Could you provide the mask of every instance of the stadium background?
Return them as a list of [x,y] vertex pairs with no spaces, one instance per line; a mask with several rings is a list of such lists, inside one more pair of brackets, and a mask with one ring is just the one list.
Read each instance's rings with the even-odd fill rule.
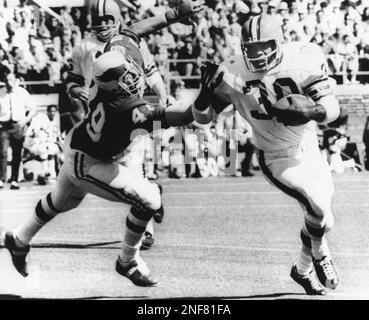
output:
[[[298,229],[301,218],[297,204],[269,185],[260,175],[252,179],[225,178],[189,180],[164,180],[166,215],[165,223],[156,229],[156,247],[144,254],[161,280],[161,286],[153,290],[148,290],[134,287],[114,273],[113,262],[120,247],[121,233],[123,221],[120,206],[92,197],[73,213],[59,216],[50,227],[44,229],[35,240],[31,262],[32,276],[25,281],[12,270],[10,258],[5,250],[0,250],[0,299],[36,298],[121,299],[219,298],[236,299],[310,299],[288,277],[290,266],[297,253],[299,244]],[[334,201],[336,216],[336,227],[330,235],[332,253],[335,257],[343,282],[338,291],[322,299],[368,299],[369,283],[367,268],[369,259],[367,230],[368,222],[368,173],[350,173],[342,176],[335,176],[336,195]],[[49,192],[51,187],[27,186],[18,193],[4,189],[0,194],[0,232],[18,225],[33,209],[40,195]],[[336,91],[342,107],[350,114],[349,131],[353,140],[360,141],[366,117],[369,113],[369,86],[363,84],[340,84]],[[33,98],[41,110],[47,105],[58,101],[58,84],[49,86],[44,84],[33,86],[28,84],[27,89],[34,92]],[[49,5],[57,5],[52,9],[59,11],[61,4],[81,6],[83,1],[43,1]]]
[[[366,83],[369,72],[364,70],[368,60],[366,56],[366,42],[367,32],[366,23],[367,19],[366,14],[367,1],[326,1],[302,1],[306,6],[310,3],[315,3],[315,12],[321,10],[322,4],[328,4],[328,8],[335,6],[340,6],[342,16],[348,11],[354,10],[355,14],[349,13],[355,18],[358,14],[363,31],[360,37],[354,33],[352,42],[357,44],[357,58],[359,62],[358,71],[358,81],[353,84],[345,84],[348,75],[345,67],[331,75],[336,78],[338,82],[337,94],[343,110],[350,114],[348,132],[353,141],[360,142],[366,117],[369,113],[369,91]],[[173,91],[173,84],[186,80],[186,87],[198,87],[198,68],[189,75],[174,73],[172,68],[183,69],[178,63],[178,58],[173,59],[171,55],[169,60],[164,58],[168,58],[168,54],[163,54],[165,47],[169,53],[172,49],[169,42],[173,41],[172,36],[156,36],[151,37],[149,41],[150,47],[154,49],[156,58],[169,90],[172,84],[171,94]],[[233,21],[231,16],[236,12],[240,20],[252,14],[260,13],[260,8],[274,6],[277,14],[282,14],[281,9],[288,3],[290,19],[294,13],[294,1],[281,2],[277,1],[259,1],[209,0],[208,4],[215,10],[210,9],[212,13],[217,12],[223,17],[222,9],[228,14],[229,21]],[[60,76],[53,74],[47,80],[48,74],[42,76],[46,79],[38,80],[40,74],[23,77],[27,84],[26,88],[34,95],[34,100],[41,110],[49,103],[58,103],[58,97],[57,92],[62,88],[60,84],[64,76],[63,65]],[[39,12],[46,11],[46,20],[50,20],[51,16],[48,12],[48,7],[57,13],[56,17],[62,21],[70,18],[64,16],[65,12],[75,8],[81,9],[82,18],[86,16],[85,6],[89,0],[56,0],[50,1],[39,0],[35,1],[28,1],[27,4],[34,8],[41,8]],[[155,0],[125,1],[116,0],[126,12],[124,3],[132,3],[138,7],[141,13],[155,5]],[[193,59],[183,61],[195,61],[192,65],[197,66],[201,63],[200,59],[211,56],[219,60],[223,56],[217,57],[210,48],[207,54],[196,52],[191,56],[198,55]],[[170,29],[172,33],[177,33],[175,39],[179,46],[184,46],[188,39],[184,34],[190,30],[182,27],[183,30],[174,30]],[[9,17],[6,19],[6,11],[2,9],[0,28],[8,29]],[[42,38],[45,48],[50,47],[55,38],[55,33],[48,38]],[[19,0],[8,0],[8,8],[16,8],[19,4]],[[22,59],[15,55],[10,59],[10,63],[17,64],[22,64]],[[1,44],[2,58],[2,63],[5,63],[4,55],[10,55]],[[7,33],[2,29],[0,41],[5,42]],[[152,13],[163,11],[159,5],[153,10],[148,10]],[[213,19],[210,13],[205,14],[207,19]],[[217,45],[216,40],[212,45],[216,52]],[[234,26],[229,22],[226,31]],[[345,57],[345,52],[334,53]],[[66,55],[61,59],[69,59],[70,55]],[[184,52],[182,56],[190,56]],[[292,25],[289,32],[294,29]],[[16,24],[21,22],[11,21]],[[215,34],[219,31],[215,28]],[[39,33],[34,36],[40,37]],[[129,14],[134,18],[134,14]],[[297,12],[302,11],[298,8]],[[62,62],[66,64],[67,60]]]

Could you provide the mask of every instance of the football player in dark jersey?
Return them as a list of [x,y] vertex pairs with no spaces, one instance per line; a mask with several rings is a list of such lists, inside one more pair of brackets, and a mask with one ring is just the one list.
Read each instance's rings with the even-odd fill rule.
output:
[[38,202],[34,212],[19,228],[6,232],[4,242],[12,257],[13,265],[22,276],[28,276],[26,258],[29,251],[31,241],[38,231],[58,214],[69,211],[78,206],[88,193],[110,201],[126,203],[132,206],[126,221],[122,250],[116,262],[116,271],[129,279],[138,286],[154,286],[158,284],[139,255],[140,240],[150,219],[158,212],[163,210],[161,198],[161,188],[156,184],[135,174],[126,167],[114,161],[129,145],[133,136],[140,133],[145,134],[153,130],[155,120],[163,129],[172,126],[182,126],[193,121],[191,107],[152,108],[142,97],[146,84],[143,69],[143,60],[139,50],[139,44],[134,38],[128,37],[124,50],[106,52],[96,60],[92,69],[96,86],[93,91],[93,98],[89,107],[90,113],[84,120],[71,130],[66,140],[65,150],[65,161],[61,170],[54,190]]

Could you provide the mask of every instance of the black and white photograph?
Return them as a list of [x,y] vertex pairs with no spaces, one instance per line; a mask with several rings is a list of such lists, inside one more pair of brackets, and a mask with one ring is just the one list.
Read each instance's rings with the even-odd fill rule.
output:
[[281,300],[369,300],[369,0],[323,0],[0,0],[0,300],[117,300],[136,303],[131,311],[137,320],[155,317],[179,319],[184,317],[233,319],[235,311],[230,301]]

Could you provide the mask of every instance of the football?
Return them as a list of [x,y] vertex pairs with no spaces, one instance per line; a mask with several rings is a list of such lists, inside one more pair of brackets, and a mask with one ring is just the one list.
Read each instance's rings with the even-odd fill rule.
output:
[[310,121],[307,117],[303,116],[302,111],[307,108],[315,106],[315,102],[308,97],[298,94],[291,94],[285,97],[284,97],[276,102],[273,106],[274,110],[278,120],[286,125],[293,126],[297,126],[305,124]]

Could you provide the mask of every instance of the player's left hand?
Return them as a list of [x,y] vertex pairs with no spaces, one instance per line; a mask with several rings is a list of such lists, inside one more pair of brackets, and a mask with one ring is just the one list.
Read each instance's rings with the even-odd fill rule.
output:
[[209,62],[207,63],[201,67],[201,80],[202,90],[206,90],[210,93],[213,93],[216,88],[220,85],[223,79],[224,73],[224,71],[219,65],[212,63]]
[[281,122],[286,125],[294,126],[303,125],[311,120],[309,116],[313,107],[316,106],[314,102],[308,98],[302,95],[298,94],[291,94],[281,99],[274,104],[273,108],[277,121]]

